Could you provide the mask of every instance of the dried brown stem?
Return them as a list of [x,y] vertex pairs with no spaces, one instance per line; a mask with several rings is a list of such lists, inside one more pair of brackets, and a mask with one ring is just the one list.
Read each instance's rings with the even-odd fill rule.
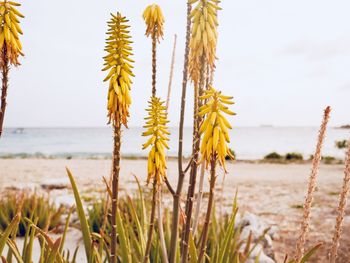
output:
[[116,252],[117,240],[116,219],[116,215],[118,207],[119,176],[120,168],[120,158],[121,136],[121,125],[120,120],[116,117],[114,124],[114,143],[113,162],[113,166],[112,189],[112,213],[111,222],[112,226],[111,237],[111,262],[116,263],[117,259]]
[[154,178],[153,187],[152,204],[150,220],[148,236],[148,238],[146,246],[145,254],[143,262],[146,263],[148,263],[149,259],[150,252],[152,243],[153,233],[155,221],[156,208],[157,196],[157,183],[156,178]]
[[168,109],[169,108],[170,100],[172,85],[174,69],[175,62],[176,48],[177,40],[177,36],[175,33],[174,38],[174,42],[172,54],[171,63],[169,78],[168,89],[166,104],[166,108]]
[[176,252],[178,243],[179,227],[180,203],[180,199],[182,191],[184,180],[185,174],[183,170],[183,143],[184,123],[184,119],[186,102],[186,98],[188,75],[188,66],[190,34],[191,26],[191,19],[190,15],[191,11],[191,4],[187,1],[187,15],[186,36],[185,51],[184,58],[183,79],[182,84],[181,107],[180,117],[179,134],[178,160],[178,173],[179,173],[177,189],[173,199],[173,213],[171,233],[170,249],[169,262],[174,263],[176,258]]
[[166,178],[165,177],[164,181],[168,189],[172,196],[173,195],[174,196],[175,195],[175,191],[171,185],[168,179]]
[[335,263],[336,262],[338,249],[340,243],[340,239],[342,232],[342,227],[345,214],[345,209],[347,204],[347,200],[349,192],[350,176],[350,139],[348,142],[348,147],[346,157],[345,167],[344,174],[342,189],[339,199],[338,212],[338,216],[337,214],[335,229],[332,241],[332,245],[330,251],[330,261],[331,263]]
[[204,224],[203,228],[202,237],[199,256],[198,259],[198,263],[200,263],[204,260],[204,256],[206,248],[207,243],[208,233],[211,216],[212,209],[214,201],[215,188],[216,178],[216,156],[212,157],[211,164],[211,168],[210,175],[211,173],[210,180],[210,188],[209,197],[206,215]]
[[307,192],[303,212],[304,212],[301,224],[300,234],[298,240],[297,239],[295,258],[296,263],[300,263],[304,253],[307,234],[309,230],[309,227],[311,215],[311,207],[313,200],[313,195],[315,190],[318,171],[321,158],[321,154],[322,146],[324,141],[326,130],[330,115],[331,108],[327,107],[324,112],[324,115],[321,127],[319,133],[318,140],[315,153],[312,164],[312,170],[309,179]]
[[3,45],[3,47],[1,51],[1,61],[2,81],[2,88],[1,99],[0,118],[0,139],[3,132],[3,125],[5,116],[6,106],[6,102],[8,86],[9,65],[9,62],[7,56],[7,50],[6,45]]
[[186,216],[186,221],[184,229],[183,228],[181,247],[182,257],[181,262],[186,263],[188,254],[188,245],[189,237],[191,230],[191,226],[195,192],[197,175],[198,171],[199,154],[200,144],[200,137],[199,130],[202,119],[198,114],[201,104],[201,100],[199,99],[202,94],[205,83],[205,75],[206,67],[205,58],[203,55],[201,59],[200,79],[200,83],[195,84],[194,109],[194,120],[192,152],[193,159],[191,163],[190,178],[187,195],[185,214]]

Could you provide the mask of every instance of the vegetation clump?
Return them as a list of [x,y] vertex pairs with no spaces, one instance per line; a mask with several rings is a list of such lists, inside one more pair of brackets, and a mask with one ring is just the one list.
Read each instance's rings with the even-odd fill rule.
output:
[[[17,213],[21,213],[22,217],[25,218],[37,219],[36,226],[44,230],[50,231],[62,225],[62,217],[66,210],[63,206],[58,207],[54,204],[50,202],[49,198],[42,196],[37,195],[36,193],[32,194],[24,193],[20,194],[16,193],[8,193],[3,197],[1,198],[0,205],[0,230],[3,232],[9,226],[11,222],[15,217]],[[28,228],[28,224],[24,220],[20,220],[18,228],[17,235],[21,237],[25,236],[25,234]]]
[[302,154],[293,152],[289,153],[288,152],[285,156],[285,160],[290,161],[302,161],[304,159]]
[[344,149],[347,148],[348,142],[347,140],[339,140],[341,141],[336,141],[335,144],[336,148],[340,149]]
[[271,152],[273,153],[270,153],[265,156],[264,155],[264,160],[282,160],[283,158],[284,157],[276,152]]

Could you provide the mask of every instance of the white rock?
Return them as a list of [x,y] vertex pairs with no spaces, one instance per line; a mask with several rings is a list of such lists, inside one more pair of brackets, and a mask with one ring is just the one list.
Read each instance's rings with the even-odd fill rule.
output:
[[271,258],[266,255],[263,250],[265,249],[259,244],[258,243],[251,253],[249,258],[247,261],[247,263],[255,263],[256,258],[258,257],[259,260],[257,261],[260,263],[275,263],[275,261]]

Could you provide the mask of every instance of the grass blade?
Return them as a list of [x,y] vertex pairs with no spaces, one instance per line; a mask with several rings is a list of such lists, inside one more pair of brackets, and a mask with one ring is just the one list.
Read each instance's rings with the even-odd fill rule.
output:
[[68,176],[70,180],[73,191],[76,204],[77,208],[77,212],[79,217],[81,227],[83,238],[85,250],[88,263],[91,263],[92,256],[91,252],[92,252],[91,244],[92,244],[90,229],[88,225],[88,222],[86,217],[81,199],[76,183],[72,174],[68,168],[66,168]]

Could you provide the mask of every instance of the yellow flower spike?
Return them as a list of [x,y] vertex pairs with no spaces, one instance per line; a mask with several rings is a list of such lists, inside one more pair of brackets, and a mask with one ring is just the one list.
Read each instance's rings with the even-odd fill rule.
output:
[[234,158],[229,150],[228,143],[230,142],[229,131],[232,127],[224,115],[224,114],[235,115],[224,105],[229,104],[233,104],[232,97],[223,96],[220,92],[212,88],[210,89],[200,98],[207,101],[201,108],[199,115],[203,116],[204,120],[200,128],[200,132],[203,136],[201,143],[200,151],[202,155],[202,159],[208,168],[210,161],[216,158],[221,166],[226,170],[225,158],[228,156]]
[[215,68],[216,51],[217,41],[218,34],[217,33],[218,22],[217,21],[217,11],[221,9],[218,5],[219,5],[220,1],[216,0],[193,0],[189,2],[195,6],[191,13],[192,22],[191,33],[190,47],[189,66],[189,70],[191,78],[195,83],[199,83],[201,65],[203,62],[201,61],[203,55],[207,65],[209,65],[211,69]]
[[119,120],[127,128],[127,120],[129,116],[129,109],[131,102],[130,90],[132,82],[131,78],[135,76],[132,72],[132,64],[134,61],[129,57],[133,56],[130,38],[128,30],[130,26],[127,25],[128,20],[118,12],[117,15],[111,14],[112,18],[108,22],[108,29],[105,50],[108,54],[104,58],[104,67],[101,71],[109,71],[104,81],[109,81],[108,101],[107,105],[109,122]]
[[[8,60],[10,64],[16,66],[20,65],[18,59],[20,55],[23,56],[25,55],[22,53],[22,45],[18,35],[23,35],[23,31],[21,30],[19,18],[25,18],[16,8],[21,5],[15,2],[9,1],[1,1],[0,4],[0,49],[3,53],[6,49],[6,55]],[[0,63],[3,64],[6,62],[2,61]]]
[[146,35],[147,37],[154,34],[155,37],[159,42],[160,38],[163,38],[164,32],[164,24],[165,20],[161,9],[157,4],[153,4],[148,6],[145,10],[143,14],[143,17],[147,27],[146,30]]
[[147,121],[145,126],[146,130],[141,136],[151,136],[144,145],[143,143],[143,149],[151,147],[148,157],[148,172],[147,183],[149,183],[152,178],[156,178],[157,184],[161,184],[166,176],[166,163],[165,148],[169,149],[167,142],[169,140],[168,135],[171,135],[168,131],[167,124],[168,123],[167,116],[166,108],[163,101],[156,97],[152,97],[149,103],[149,108],[145,109],[148,113]]

